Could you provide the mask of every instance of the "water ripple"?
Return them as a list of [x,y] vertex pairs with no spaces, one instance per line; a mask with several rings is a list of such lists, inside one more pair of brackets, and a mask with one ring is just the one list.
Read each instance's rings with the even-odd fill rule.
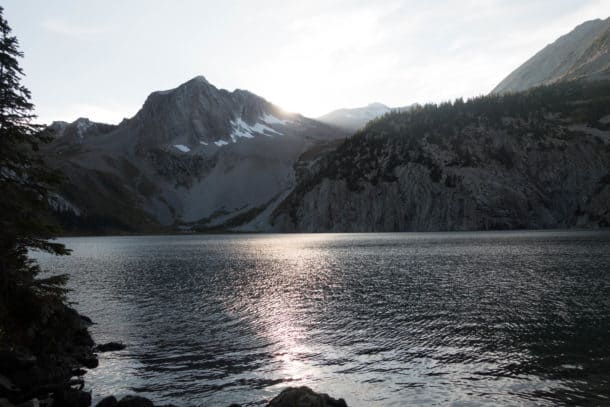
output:
[[305,384],[348,400],[350,406],[459,405],[541,405],[608,404],[610,393],[610,232],[496,232],[472,233],[308,235],[255,235],[79,238],[63,240],[75,253],[66,259],[39,255],[43,266],[57,273],[69,272],[77,308],[97,321],[92,330],[97,341],[121,340],[129,345],[125,351],[102,354],[100,367],[88,373],[94,396],[138,392],[164,404],[225,406],[233,402],[260,406],[284,386]]

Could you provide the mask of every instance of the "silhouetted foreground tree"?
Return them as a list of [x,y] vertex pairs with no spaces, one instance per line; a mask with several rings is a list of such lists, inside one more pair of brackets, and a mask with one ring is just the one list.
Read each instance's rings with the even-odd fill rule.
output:
[[48,240],[57,232],[46,216],[51,189],[58,181],[58,176],[45,167],[37,153],[39,144],[49,141],[47,136],[42,135],[40,126],[31,123],[35,117],[29,91],[20,83],[24,73],[18,63],[23,54],[19,51],[17,38],[13,36],[0,6],[0,218],[0,339],[5,346],[14,341],[23,341],[22,334],[33,320],[39,317],[44,308],[41,304],[50,301],[63,301],[65,276],[56,276],[48,278],[35,278],[40,271],[38,264],[28,257],[28,250],[39,250],[59,255],[68,254],[68,250],[61,244]]
[[57,230],[48,216],[53,187],[59,182],[59,176],[46,168],[38,151],[39,144],[49,142],[49,135],[43,135],[41,126],[31,123],[35,118],[29,92],[21,83],[23,72],[18,63],[22,54],[0,7],[0,380],[0,399],[9,400],[9,405],[16,405],[30,399],[40,398],[42,405],[66,405],[64,401],[70,399],[79,400],[78,407],[90,405],[90,395],[71,387],[82,384],[82,379],[71,379],[75,375],[82,375],[79,366],[96,367],[98,363],[92,349],[94,344],[87,330],[89,320],[67,306],[65,296],[66,275],[39,278],[40,266],[28,256],[31,249],[64,256],[70,252],[64,246],[51,240]]

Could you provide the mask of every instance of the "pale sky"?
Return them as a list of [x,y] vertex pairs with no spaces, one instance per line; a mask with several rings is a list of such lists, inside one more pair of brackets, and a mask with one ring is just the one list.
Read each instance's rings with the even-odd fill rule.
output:
[[381,1],[333,0],[294,1],[290,0],[177,0],[171,1],[135,0],[4,0],[5,16],[18,37],[25,56],[22,64],[27,76],[23,82],[31,91],[41,123],[87,117],[96,121],[116,123],[135,114],[152,91],[172,88],[198,75],[203,75],[218,88],[250,90],[287,110],[315,117],[341,107],[355,107],[378,101],[393,106],[442,101],[487,93],[510,72],[540,49],[584,21],[610,16],[610,0],[453,0],[435,1],[385,0]]

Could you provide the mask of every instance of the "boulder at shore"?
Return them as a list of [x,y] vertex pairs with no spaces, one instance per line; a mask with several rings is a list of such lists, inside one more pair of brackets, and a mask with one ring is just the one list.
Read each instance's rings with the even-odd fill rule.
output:
[[326,394],[313,392],[313,390],[305,386],[300,387],[289,387],[283,390],[280,394],[270,401],[267,407],[347,407],[347,404],[344,399],[335,399]]
[[[301,387],[289,387],[285,389],[277,396],[268,403],[266,407],[348,407],[346,403],[343,399],[335,399],[326,394],[318,393],[307,387],[303,386]],[[113,396],[109,396],[99,402],[95,407],[176,407],[172,405],[160,406],[154,404],[148,399],[138,396],[126,396],[119,401]],[[242,407],[238,404],[232,404],[228,407]]]

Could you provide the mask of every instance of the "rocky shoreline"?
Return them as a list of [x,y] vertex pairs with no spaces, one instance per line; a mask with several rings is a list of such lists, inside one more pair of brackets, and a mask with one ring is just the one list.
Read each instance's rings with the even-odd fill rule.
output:
[[97,367],[99,362],[94,351],[95,344],[88,330],[91,320],[61,302],[57,302],[46,305],[41,319],[27,329],[23,336],[22,344],[0,350],[0,407],[19,406],[88,406],[92,402],[90,393],[83,391],[85,370]]
[[[86,369],[96,368],[99,364],[97,353],[120,350],[126,346],[117,342],[96,345],[87,329],[93,322],[88,318],[62,303],[50,305],[45,313],[45,318],[26,332],[28,346],[0,349],[0,407],[88,407],[92,405],[91,392],[84,390]],[[344,399],[336,399],[303,386],[304,387],[288,387],[268,403],[267,407],[348,407]],[[134,395],[127,395],[120,399],[110,395],[97,403],[95,407],[176,407],[172,405],[156,405],[149,399]],[[228,407],[240,407],[237,403]]]

